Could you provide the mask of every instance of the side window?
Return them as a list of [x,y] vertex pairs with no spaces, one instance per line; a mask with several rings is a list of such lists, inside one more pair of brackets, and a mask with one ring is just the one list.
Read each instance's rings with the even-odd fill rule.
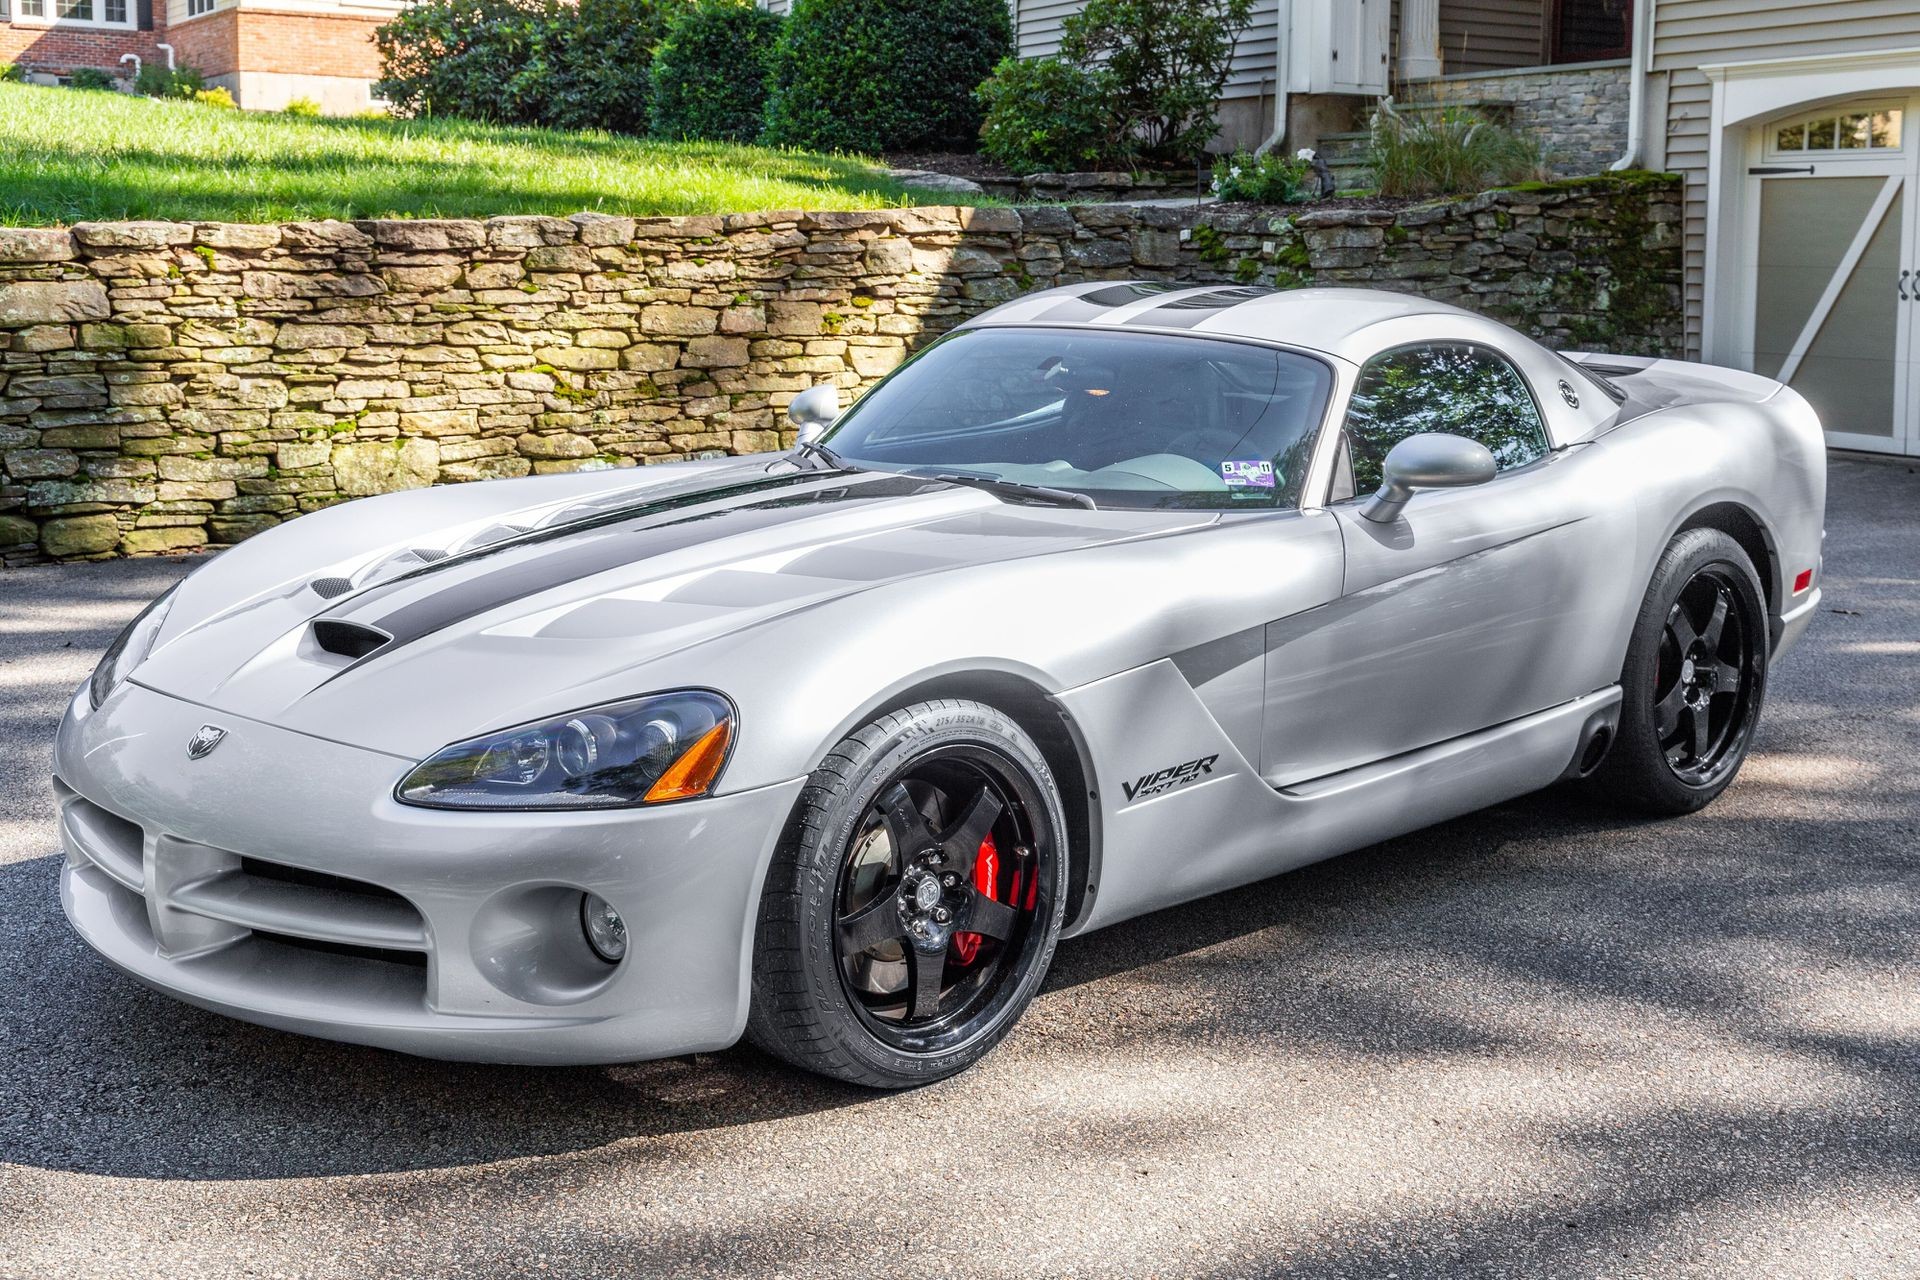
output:
[[1536,405],[1520,373],[1506,359],[1487,348],[1461,343],[1433,343],[1400,348],[1375,356],[1360,372],[1344,423],[1356,493],[1370,493],[1382,483],[1382,462],[1392,446],[1410,435],[1442,431],[1476,440],[1488,448],[1502,471],[1533,463],[1548,452],[1547,437]]

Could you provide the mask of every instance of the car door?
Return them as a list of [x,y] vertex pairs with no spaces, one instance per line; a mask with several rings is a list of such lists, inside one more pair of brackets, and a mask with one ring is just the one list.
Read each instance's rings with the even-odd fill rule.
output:
[[[1584,460],[1591,443],[1552,449],[1535,389],[1512,361],[1490,346],[1468,341],[1422,342],[1381,352],[1362,365],[1345,413],[1330,503],[1343,537],[1346,563],[1341,599],[1320,610],[1276,622],[1267,629],[1267,694],[1261,770],[1278,787],[1363,765],[1545,709],[1605,686],[1617,678],[1618,655],[1610,651],[1622,594],[1607,578],[1610,495]],[[1378,487],[1385,453],[1402,438],[1431,430],[1477,439],[1492,451],[1500,470],[1492,481],[1468,488],[1420,490],[1395,522],[1380,524],[1360,516],[1360,501]]]

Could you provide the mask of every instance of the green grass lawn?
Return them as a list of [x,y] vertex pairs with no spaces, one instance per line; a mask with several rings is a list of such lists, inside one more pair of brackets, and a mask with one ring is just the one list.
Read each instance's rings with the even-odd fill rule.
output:
[[908,193],[864,159],[709,143],[669,144],[610,135],[485,126],[452,121],[314,119],[236,111],[115,94],[0,83],[0,224],[31,225],[139,218],[246,221],[576,213],[585,209],[632,215],[718,213],[770,209],[862,209],[913,203]]

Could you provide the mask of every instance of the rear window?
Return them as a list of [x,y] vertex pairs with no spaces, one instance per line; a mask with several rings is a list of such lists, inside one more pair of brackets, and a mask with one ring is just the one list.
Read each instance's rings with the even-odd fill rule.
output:
[[1331,370],[1316,358],[1266,347],[1199,337],[1057,329],[988,328],[959,331],[930,346],[863,397],[824,439],[837,456],[857,466],[916,474],[959,473],[1088,495],[1101,507],[1271,508],[1297,506],[1304,473],[1331,388]]

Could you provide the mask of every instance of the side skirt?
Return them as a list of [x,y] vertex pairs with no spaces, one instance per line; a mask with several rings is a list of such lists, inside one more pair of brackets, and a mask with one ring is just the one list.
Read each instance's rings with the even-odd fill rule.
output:
[[[1151,666],[1062,696],[1094,752],[1103,845],[1095,893],[1071,935],[1264,878],[1444,821],[1542,788],[1576,772],[1596,731],[1612,734],[1622,693],[1614,686],[1528,716],[1425,748],[1283,788],[1272,787],[1233,748],[1185,683],[1163,679]],[[1120,780],[1148,775],[1147,755],[1159,763],[1212,759],[1203,776],[1146,798],[1130,797]]]

